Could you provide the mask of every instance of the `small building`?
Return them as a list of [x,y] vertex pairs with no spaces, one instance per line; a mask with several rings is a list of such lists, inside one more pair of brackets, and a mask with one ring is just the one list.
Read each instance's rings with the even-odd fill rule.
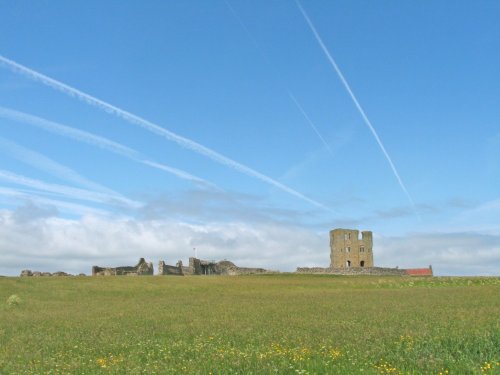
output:
[[351,229],[342,229],[338,228],[330,231],[330,247],[331,251],[330,255],[331,263],[330,267],[334,269],[351,268],[351,267],[358,268],[367,268],[374,267],[373,254],[373,246],[372,231],[361,231],[361,237],[359,237],[359,231]]
[[406,269],[405,271],[408,276],[424,277],[425,276],[433,276],[432,264],[431,266],[430,264],[428,268],[420,268]]

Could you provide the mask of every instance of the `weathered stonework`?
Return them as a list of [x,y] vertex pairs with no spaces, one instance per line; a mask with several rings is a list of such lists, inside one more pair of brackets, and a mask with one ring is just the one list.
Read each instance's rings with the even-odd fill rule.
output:
[[125,266],[113,268],[107,267],[92,266],[92,276],[109,276],[126,275],[130,276],[145,275],[153,275],[153,266],[151,262],[146,262],[144,258],[141,258],[136,266]]
[[216,262],[214,261],[203,260],[193,257],[189,257],[189,266],[184,268],[184,273],[194,275],[216,275]]
[[22,270],[20,274],[20,277],[31,277],[50,276],[72,276],[72,275],[65,272],[59,271],[52,273],[48,272],[44,272],[27,270]]
[[373,248],[372,232],[368,231],[361,232],[362,236],[360,239],[358,230],[344,229],[335,229],[330,232],[330,256],[331,262],[330,267],[336,269],[350,268],[353,267],[365,268],[374,267],[373,254],[372,246]]
[[[373,254],[373,244],[372,231],[362,231],[360,239],[358,230],[344,229],[335,229],[330,232],[330,256],[331,262],[330,267],[301,267],[297,268],[296,273],[348,275],[372,275],[383,276],[387,275],[414,276],[433,276],[433,267],[408,269],[374,267]],[[178,261],[175,266],[168,265],[163,261],[159,261],[158,275],[241,275],[279,273],[279,271],[271,271],[261,268],[251,268],[239,267],[227,260],[216,262],[190,257],[188,266],[183,266],[182,261]],[[147,262],[141,257],[137,265],[112,268],[95,266],[92,267],[92,276],[141,275],[153,275],[153,266],[151,262]],[[59,276],[72,276],[64,272],[58,272],[52,273],[27,270],[22,270],[20,276],[24,277]],[[80,277],[86,274],[79,274]]]
[[217,262],[213,261],[203,260],[192,257],[189,260],[189,266],[183,266],[180,260],[175,267],[166,265],[164,261],[160,261],[159,271],[158,275],[168,275],[172,274],[177,275],[181,274],[186,275],[241,275],[256,274],[269,273],[270,271],[260,268],[251,268],[239,267],[229,261],[225,260]]
[[33,274],[31,270],[22,270],[20,274],[20,277],[28,277],[33,276]]
[[373,256],[373,243],[372,232],[368,231],[361,232],[363,237],[359,238],[359,231],[348,229],[335,229],[330,232],[330,254],[331,262],[330,267],[323,268],[321,267],[298,267],[295,273],[312,274],[358,275],[394,276],[392,275],[407,276],[433,276],[432,265],[428,268],[410,269],[388,268],[374,267]]
[[363,268],[359,267],[343,268],[333,268],[329,267],[325,268],[319,267],[313,267],[309,268],[305,267],[301,267],[297,268],[296,273],[305,274],[323,274],[346,275],[363,275],[386,276],[417,276],[421,277],[426,276],[433,276],[432,265],[427,268],[411,269],[389,268],[375,267]]
[[176,265],[177,266],[173,266],[165,264],[165,262],[161,260],[162,261],[159,261],[158,271],[158,275],[175,275],[182,276],[184,275],[183,270],[182,261],[178,261]]
[[318,267],[308,268],[297,268],[297,273],[305,273],[324,274],[347,275],[367,275],[388,276],[392,275],[397,276],[401,276],[406,275],[406,270],[403,269],[393,268],[371,267],[367,268],[366,267],[334,268],[329,267],[325,268]]
[[222,275],[241,275],[260,274],[268,273],[272,272],[262,268],[257,268],[239,267],[229,261],[225,260],[217,263],[216,266],[216,270],[217,274]]

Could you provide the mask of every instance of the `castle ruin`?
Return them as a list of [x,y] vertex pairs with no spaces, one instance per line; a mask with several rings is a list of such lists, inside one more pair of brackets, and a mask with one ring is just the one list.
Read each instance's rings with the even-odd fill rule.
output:
[[[194,257],[189,257],[189,266],[183,266],[181,261],[178,262],[176,268],[184,275],[240,275],[261,274],[273,272],[262,268],[254,268],[240,267],[227,260],[222,260],[218,262],[214,261],[198,259]],[[164,262],[160,260],[160,266],[163,262],[164,267],[174,267],[172,266],[166,266]],[[161,274],[168,274],[166,273],[158,273]]]
[[145,275],[153,275],[153,266],[151,262],[146,262],[144,258],[140,258],[136,266],[126,266],[111,268],[113,267],[106,267],[92,266],[92,276],[107,276],[126,275],[130,276]]
[[373,254],[372,246],[373,248],[372,231],[361,231],[361,239],[359,236],[359,231],[350,229],[335,229],[330,231],[330,250],[331,268],[335,268],[368,267],[374,267]]
[[[328,274],[343,275],[368,275],[385,276],[394,275],[407,276],[433,276],[432,266],[425,268],[415,268],[407,269],[374,267],[373,238],[371,231],[362,231],[360,236],[360,230],[336,228],[330,231],[330,267],[297,267],[296,273]],[[278,273],[280,271],[272,271],[261,268],[254,268],[240,267],[227,260],[217,261],[199,259],[195,257],[190,257],[188,266],[184,266],[181,260],[175,266],[166,264],[163,260],[159,260],[158,275],[175,275],[179,276],[190,275],[248,275]],[[133,276],[144,275],[154,275],[153,264],[141,258],[135,266],[107,267],[92,266],[92,276],[108,276],[129,275]],[[37,276],[72,276],[64,272],[57,272],[53,273],[24,270],[20,273],[22,277]]]
[[[158,275],[173,275],[177,276],[192,275],[244,275],[273,273],[277,271],[271,271],[261,268],[255,268],[239,267],[230,261],[224,260],[217,262],[190,257],[188,266],[184,266],[180,259],[175,266],[166,264],[163,260],[160,260],[158,266]],[[136,266],[106,267],[92,266],[92,276],[115,276],[126,275],[130,276],[147,275],[153,275],[153,266],[151,262],[146,262],[144,258],[140,258]],[[27,276],[28,270],[22,272]]]
[[179,260],[176,265],[177,266],[168,265],[162,260],[159,261],[158,270],[158,275],[171,275],[184,276],[184,268],[182,263],[183,262]]
[[337,228],[330,231],[330,267],[298,267],[296,273],[324,274],[347,275],[402,276],[433,276],[432,265],[427,268],[416,268],[408,269],[375,267],[373,257],[373,239],[371,231],[361,231],[361,238],[358,230]]

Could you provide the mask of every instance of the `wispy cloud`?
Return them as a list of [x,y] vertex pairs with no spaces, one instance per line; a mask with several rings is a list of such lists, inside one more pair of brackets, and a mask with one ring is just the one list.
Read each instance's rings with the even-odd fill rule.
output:
[[176,168],[160,163],[146,159],[137,151],[121,144],[97,135],[33,115],[0,106],[0,117],[7,118],[22,123],[31,125],[56,134],[65,137],[94,146],[119,155],[148,166],[174,175],[179,178],[191,181],[201,186],[218,189],[213,183]]
[[341,81],[355,105],[364,121],[368,127],[388,162],[401,188],[414,208],[415,213],[417,213],[413,199],[408,191],[399,174],[393,162],[371,122],[353,92],[350,86],[345,78],[336,62],[329,51],[308,15],[302,6],[299,0],[295,0],[297,5],[313,34],[328,60],[333,67]]
[[319,212],[306,212],[287,208],[268,206],[264,197],[231,192],[223,192],[211,190],[189,190],[175,195],[165,194],[143,197],[146,204],[138,213],[138,217],[145,220],[157,220],[174,219],[192,222],[224,221],[228,220],[235,221],[241,221],[249,223],[286,223],[306,226],[317,218]]
[[54,199],[39,196],[36,192],[27,190],[6,188],[0,186],[0,197],[6,197],[7,201],[2,203],[6,204],[13,205],[12,197],[27,205],[35,204],[38,207],[48,207],[48,211],[55,213],[56,211],[71,215],[81,216],[84,215],[90,215],[109,216],[111,215],[109,211],[99,208],[91,207],[87,205],[80,204]]
[[50,174],[61,179],[71,182],[89,189],[109,194],[115,196],[124,198],[121,194],[94,182],[82,176],[72,169],[57,162],[40,153],[26,148],[16,143],[1,137],[0,138],[0,151],[27,164]]
[[0,63],[8,67],[13,71],[24,75],[36,81],[40,82],[65,94],[78,99],[90,105],[121,118],[130,123],[141,127],[151,132],[168,140],[176,143],[182,147],[205,156],[219,163],[251,177],[255,178],[317,207],[332,212],[332,209],[277,181],[253,169],[217,152],[192,140],[181,136],[158,125],[129,112],[108,103],[61,82],[35,71],[12,60],[6,58],[0,55]]
[[63,185],[47,183],[42,181],[36,180],[4,170],[0,170],[0,179],[11,183],[42,191],[77,200],[114,205],[125,205],[132,208],[140,208],[143,204],[118,195],[119,196],[106,193],[86,190]]
[[483,202],[475,206],[470,206],[458,214],[452,221],[452,225],[456,227],[463,228],[463,230],[472,230],[491,233],[500,233],[500,222],[498,218],[500,217],[500,198]]

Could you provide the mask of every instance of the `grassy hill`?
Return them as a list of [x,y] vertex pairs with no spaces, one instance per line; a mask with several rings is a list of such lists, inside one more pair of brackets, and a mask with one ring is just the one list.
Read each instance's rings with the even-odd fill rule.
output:
[[185,277],[152,276],[134,277],[96,277],[0,278],[0,374],[183,374],[446,374],[500,374],[500,278],[452,278],[346,277],[326,275],[285,275],[222,277],[199,276]]

